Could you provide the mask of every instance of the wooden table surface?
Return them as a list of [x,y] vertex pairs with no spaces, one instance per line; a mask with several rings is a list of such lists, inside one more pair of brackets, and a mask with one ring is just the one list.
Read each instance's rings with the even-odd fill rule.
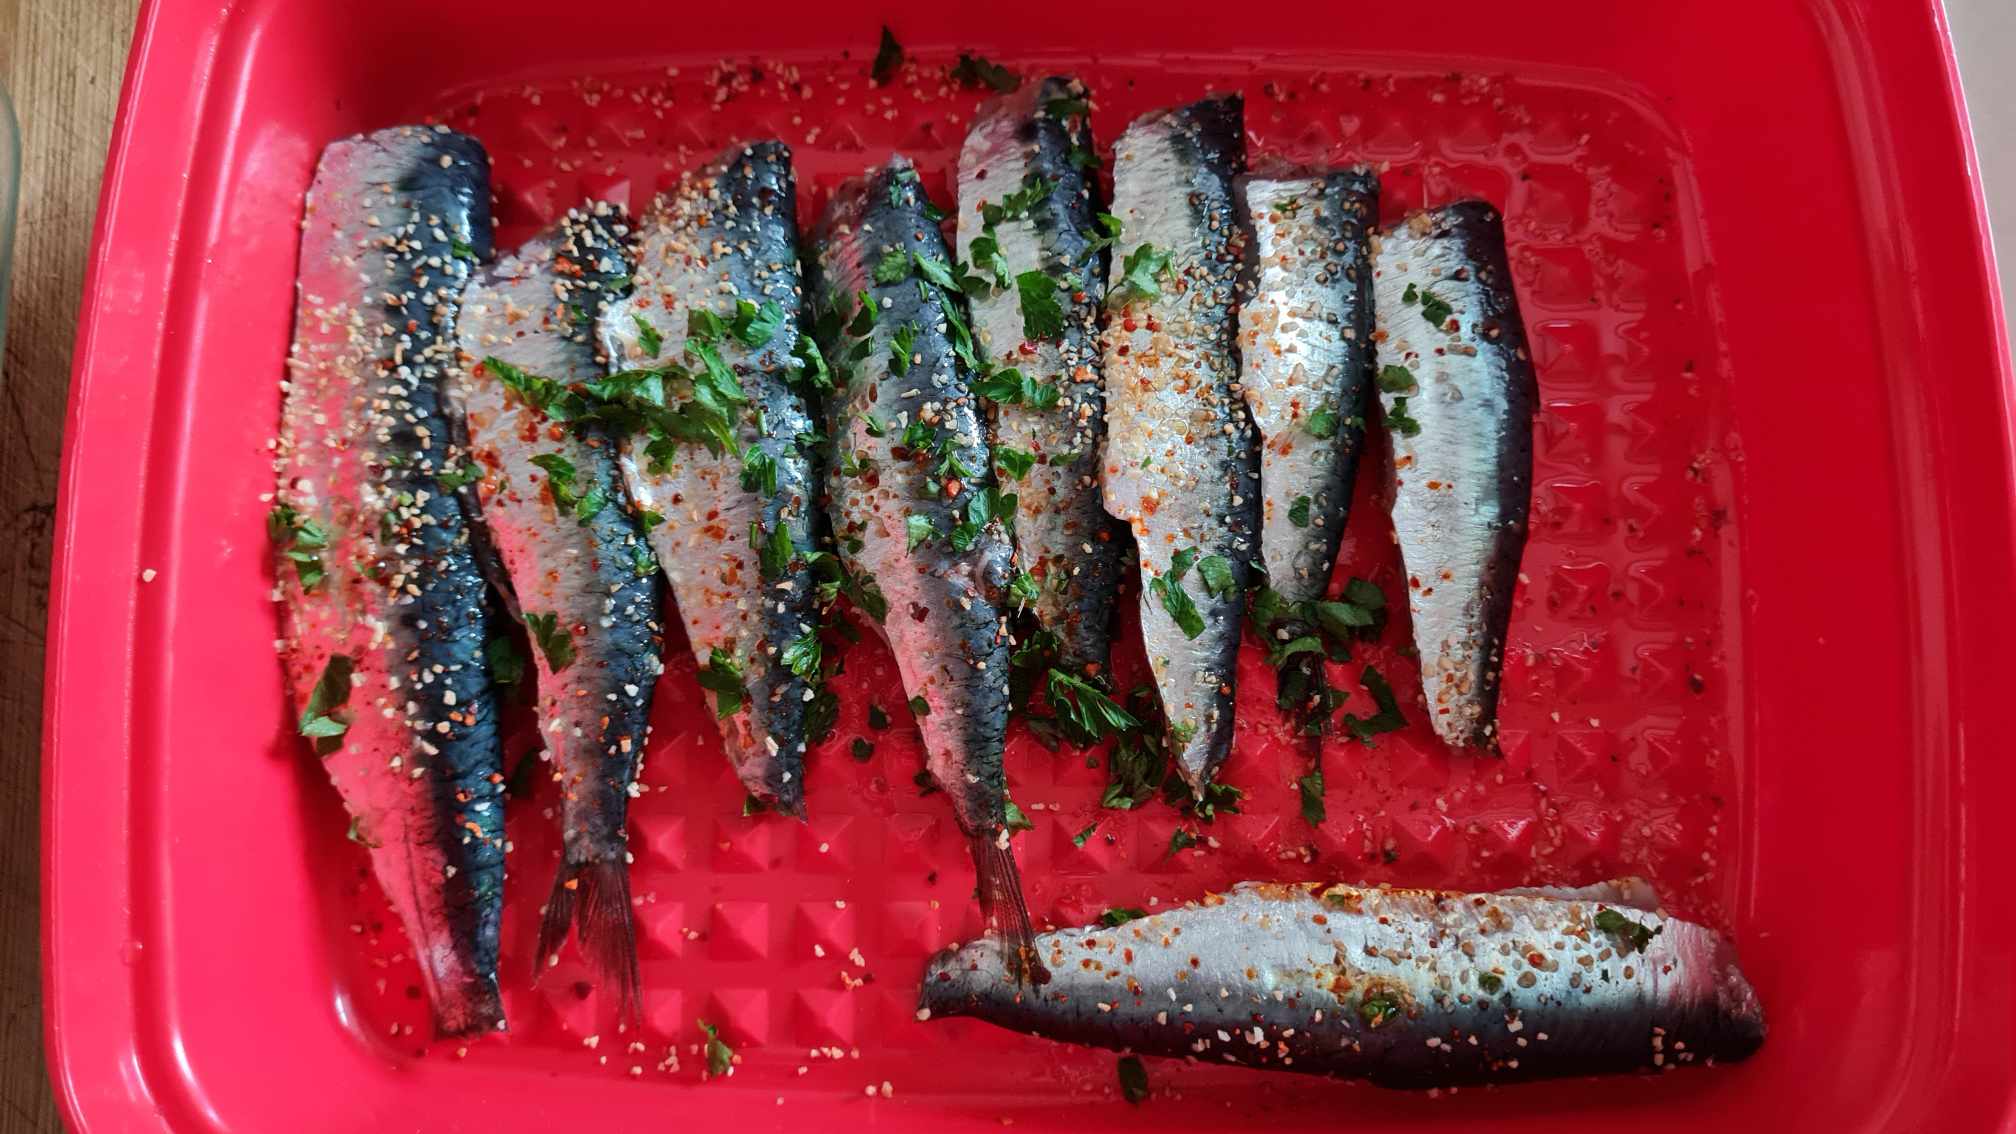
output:
[[15,102],[22,133],[22,179],[4,359],[0,372],[0,1134],[62,1130],[48,1085],[43,1055],[39,971],[39,770],[43,656],[55,493],[75,327],[99,186],[138,0],[0,0],[0,79]]

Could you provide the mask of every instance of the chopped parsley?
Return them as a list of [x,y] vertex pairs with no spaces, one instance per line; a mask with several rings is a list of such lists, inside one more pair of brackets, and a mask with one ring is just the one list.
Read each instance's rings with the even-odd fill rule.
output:
[[1620,950],[1626,954],[1646,952],[1655,935],[1663,932],[1663,926],[1653,929],[1635,921],[1613,908],[1598,910],[1594,920],[1596,928],[1614,938]]
[[1107,927],[1117,927],[1134,920],[1143,919],[1149,916],[1145,910],[1137,908],[1125,907],[1108,908],[1101,914],[1100,922]]
[[1061,336],[1064,324],[1064,311],[1058,299],[1058,286],[1047,273],[1039,269],[1033,269],[1015,276],[1021,313],[1024,338],[1031,341],[1056,339]]
[[1136,298],[1145,300],[1157,298],[1161,292],[1159,280],[1171,271],[1171,253],[1156,249],[1152,244],[1144,242],[1127,255],[1123,263],[1124,278],[1113,290],[1110,302],[1122,304]]
[[1503,987],[1503,979],[1498,975],[1491,972],[1480,972],[1477,976],[1477,984],[1480,990],[1487,994],[1496,995]]
[[1428,323],[1438,329],[1443,329],[1453,313],[1453,308],[1448,302],[1424,289],[1421,293],[1421,314]]
[[1422,428],[1419,422],[1407,412],[1407,397],[1395,397],[1393,405],[1386,411],[1386,422],[1389,427],[1403,436],[1410,437],[1418,435]]
[[1144,1065],[1138,1057],[1129,1055],[1119,1058],[1117,1066],[1117,1073],[1123,1097],[1131,1104],[1138,1105],[1149,1097],[1149,1084]]
[[326,757],[341,747],[341,737],[350,725],[347,715],[338,716],[337,711],[347,705],[351,693],[354,662],[348,655],[333,654],[328,660],[299,716],[297,727],[299,734],[312,740],[316,755]]
[[913,325],[907,324],[896,329],[890,340],[888,366],[891,374],[900,377],[907,372],[912,362],[912,354],[918,329]]
[[1396,364],[1385,364],[1378,373],[1377,380],[1380,390],[1389,393],[1402,394],[1412,392],[1417,385],[1414,373],[1404,366]]
[[923,718],[930,715],[930,704],[922,695],[911,697],[908,703],[914,717]]
[[821,643],[816,631],[806,631],[786,645],[779,655],[781,663],[794,675],[804,680],[813,680],[820,674],[822,653]]
[[1054,667],[1048,670],[1044,690],[1046,702],[1071,737],[1080,744],[1090,744],[1109,735],[1131,732],[1141,728],[1141,721],[1113,700],[1096,685]]
[[911,270],[911,258],[907,250],[900,246],[893,246],[887,250],[877,263],[873,271],[873,278],[877,284],[892,285],[901,282],[909,277]]
[[760,347],[770,342],[785,322],[786,317],[782,307],[773,300],[765,300],[760,306],[745,299],[737,301],[737,313],[731,327],[732,334],[744,344],[751,347]]
[[577,470],[571,461],[560,452],[532,455],[530,462],[548,473],[548,483],[557,509],[563,512],[572,512],[580,523],[587,524],[608,504],[608,495],[598,486],[591,486],[584,492],[576,489]]
[[1406,725],[1391,687],[1375,667],[1367,664],[1361,674],[1361,683],[1372,695],[1379,712],[1365,720],[1347,712],[1343,719],[1346,728],[1359,740],[1369,746],[1374,736],[1400,729]]
[[1214,597],[1224,597],[1236,590],[1237,585],[1231,562],[1215,553],[1204,557],[1197,562],[1197,569],[1208,594]]
[[871,78],[879,85],[886,85],[904,61],[904,50],[889,28],[885,24],[881,30],[878,48],[871,69]]
[[1018,609],[1034,602],[1039,596],[1038,584],[1029,572],[1018,572],[1011,582],[1008,591],[1009,599]]
[[977,380],[973,387],[977,394],[999,404],[1027,405],[1038,410],[1053,408],[1060,401],[1061,393],[1056,386],[1046,383],[1039,383],[1014,368],[1001,368]]
[[1325,783],[1322,771],[1319,766],[1297,780],[1303,818],[1312,825],[1320,824],[1328,817],[1325,802]]
[[662,335],[651,323],[633,312],[631,317],[637,329],[639,344],[646,356],[654,359],[660,356],[662,348]]
[[716,1077],[725,1076],[732,1072],[735,1054],[731,1047],[719,1038],[718,1030],[703,1019],[695,1021],[706,1036],[705,1051],[709,1074]]
[[1021,80],[1016,73],[983,57],[961,52],[957,62],[950,72],[950,79],[967,88],[985,87],[1000,93],[1012,92],[1019,87]]
[[745,492],[759,492],[766,496],[775,495],[777,490],[778,466],[774,457],[760,447],[752,446],[744,453],[741,477],[741,484]]
[[1168,854],[1173,856],[1186,849],[1196,846],[1199,841],[1196,835],[1184,828],[1178,827],[1172,834],[1169,845]]
[[997,444],[992,451],[993,458],[998,469],[1010,479],[1021,479],[1030,471],[1036,460],[1034,455],[1010,446]]
[[1359,1008],[1359,1015],[1368,1028],[1377,1028],[1399,1013],[1399,1004],[1384,996],[1373,996],[1369,995],[1362,999]]
[[1082,848],[1096,831],[1099,822],[1095,819],[1074,835],[1072,840],[1074,845]]
[[268,515],[268,535],[285,558],[292,562],[302,587],[311,590],[324,580],[326,573],[320,553],[328,547],[328,534],[318,523],[302,516],[286,503],[276,503]]
[[558,673],[571,665],[576,656],[570,628],[559,622],[557,612],[541,613],[528,610],[524,612],[524,621],[532,640],[546,660],[550,672]]
[[498,635],[487,640],[485,652],[493,683],[501,685],[516,685],[522,680],[524,671],[524,659],[508,636]]
[[1339,417],[1335,410],[1325,407],[1310,414],[1306,422],[1307,428],[1311,435],[1319,439],[1330,439],[1335,437],[1339,426]]
[[830,688],[821,686],[807,704],[803,720],[808,747],[820,745],[830,737],[837,725],[839,710],[838,695]]
[[936,528],[929,517],[914,513],[905,517],[907,551],[913,551],[936,535]]
[[1150,589],[1159,599],[1164,609],[1189,640],[1194,640],[1204,631],[1205,623],[1193,600],[1181,584],[1181,573],[1173,561],[1170,571],[1151,580]]
[[479,260],[473,246],[458,236],[450,238],[450,250],[453,257],[474,262]]
[[1298,528],[1307,528],[1311,521],[1310,513],[1312,501],[1308,495],[1297,496],[1289,508],[1288,517],[1291,523]]
[[945,262],[934,258],[927,258],[920,254],[912,253],[912,259],[918,273],[926,281],[948,291],[957,290],[950,268]]
[[1004,799],[1004,828],[1011,833],[1026,830],[1034,830],[1034,824],[1011,798]]
[[741,667],[727,651],[719,647],[711,649],[708,664],[701,668],[698,675],[698,682],[703,689],[714,693],[717,719],[732,716],[740,709],[746,697]]
[[766,537],[760,521],[751,520],[749,538],[752,549],[757,553],[762,578],[771,581],[781,580],[788,574],[796,554],[796,549],[786,525],[781,521]]

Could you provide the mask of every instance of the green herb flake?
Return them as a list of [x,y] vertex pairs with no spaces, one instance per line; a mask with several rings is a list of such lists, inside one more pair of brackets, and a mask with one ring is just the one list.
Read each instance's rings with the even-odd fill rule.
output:
[[639,315],[633,312],[631,316],[638,333],[638,343],[648,358],[659,358],[662,348],[662,336],[656,327]]
[[639,514],[640,525],[644,531],[648,533],[664,523],[666,518],[663,514],[651,509],[643,509]]
[[1173,832],[1170,840],[1168,854],[1173,856],[1184,850],[1196,846],[1199,841],[1196,835],[1184,828],[1179,827]]
[[1645,952],[1656,934],[1663,932],[1663,925],[1657,929],[1650,928],[1626,916],[1613,907],[1597,911],[1594,920],[1595,927],[1615,939],[1620,949],[1627,954]]
[[1011,833],[1026,830],[1034,830],[1034,824],[1011,798],[1004,800],[1004,828]]
[[1421,313],[1424,319],[1432,326],[1438,329],[1444,329],[1453,312],[1453,308],[1448,302],[1424,289],[1422,292]]
[[781,662],[790,672],[801,679],[812,680],[820,674],[822,650],[820,641],[816,631],[807,631],[787,644],[779,656]]
[[1291,523],[1298,528],[1307,528],[1310,523],[1310,514],[1312,502],[1309,496],[1304,495],[1296,497],[1289,509],[1288,516]]
[[1415,389],[1417,383],[1414,373],[1404,366],[1396,364],[1385,364],[1378,373],[1377,379],[1380,390],[1387,393],[1406,394]]
[[937,533],[934,525],[930,518],[920,514],[909,514],[905,520],[907,550],[913,552],[921,545],[933,538]]
[[912,363],[912,354],[917,333],[917,327],[907,324],[897,329],[892,335],[889,347],[889,370],[891,374],[900,377],[907,372]]
[[1411,305],[1418,302],[1418,294],[1416,286],[1410,282],[1406,286],[1401,297],[1401,302],[1407,305]]
[[1367,996],[1361,1002],[1358,1009],[1360,1017],[1368,1028],[1376,1029],[1399,1013],[1399,1005],[1389,998],[1382,996]]
[[929,703],[922,695],[911,697],[908,704],[913,716],[920,719],[929,716],[931,709]]
[[576,656],[570,628],[560,623],[557,612],[543,613],[525,611],[524,621],[534,643],[546,660],[550,672],[559,673],[572,664]]
[[996,445],[992,451],[996,467],[1010,479],[1023,479],[1037,461],[1033,454],[1005,445]]
[[745,492],[760,493],[767,497],[777,494],[778,466],[774,457],[760,447],[752,446],[744,453],[741,477],[741,484]]
[[735,714],[741,707],[745,699],[743,671],[732,655],[719,646],[710,651],[709,662],[699,670],[698,681],[702,688],[715,694],[716,698],[715,708],[718,720]]
[[1197,569],[1209,596],[1221,598],[1231,594],[1238,588],[1231,561],[1213,553],[1198,560]]
[[717,1077],[729,1075],[733,1069],[735,1053],[719,1036],[717,1029],[702,1019],[696,1022],[706,1036],[705,1052],[710,1076]]
[[1117,1072],[1123,1097],[1131,1104],[1138,1105],[1149,1097],[1149,1086],[1147,1074],[1141,1061],[1137,1056],[1122,1056],[1118,1061]]
[[887,250],[877,263],[872,273],[876,284],[887,285],[897,284],[909,277],[911,270],[911,257],[907,250],[900,246],[894,246]]
[[1092,683],[1053,667],[1047,671],[1044,697],[1050,709],[1079,743],[1089,744],[1108,735],[1131,732],[1141,728],[1141,721]]
[[1096,831],[1099,822],[1095,819],[1074,835],[1072,839],[1074,846],[1082,848]]
[[1406,437],[1417,436],[1422,430],[1420,423],[1408,413],[1406,397],[1396,397],[1392,406],[1386,412],[1385,419],[1389,428]]
[[472,245],[458,236],[450,238],[450,247],[451,255],[456,258],[475,262],[479,259]]
[[961,53],[957,62],[950,72],[950,78],[962,86],[972,89],[984,87],[1000,93],[1012,92],[1020,86],[1021,79],[1016,73],[983,57]]
[[796,549],[786,526],[780,517],[779,524],[766,535],[760,521],[752,520],[749,529],[749,540],[752,548],[757,554],[762,578],[771,581],[781,580],[789,573],[792,563],[797,556]]
[[1033,269],[1015,276],[1025,340],[1033,341],[1052,340],[1061,337],[1064,325],[1064,311],[1059,299],[1059,290],[1055,281],[1041,269]]
[[1124,278],[1112,291],[1110,303],[1123,304],[1133,299],[1152,300],[1161,294],[1160,281],[1171,269],[1171,253],[1156,249],[1152,244],[1144,242],[1127,255],[1123,263]]
[[881,30],[878,48],[871,69],[871,78],[879,85],[886,85],[904,61],[904,50],[889,28],[885,24]]
[[1144,919],[1149,916],[1147,911],[1138,908],[1124,907],[1107,908],[1101,915],[1100,922],[1107,927],[1116,928],[1134,920]]
[[1316,438],[1326,440],[1336,437],[1339,425],[1339,417],[1335,410],[1326,407],[1317,410],[1309,415],[1306,424],[1309,433]]
[[293,563],[297,577],[304,590],[312,590],[327,577],[320,553],[328,547],[327,531],[314,521],[301,516],[291,506],[281,503],[274,506],[268,517],[268,535],[286,559]]
[[1325,784],[1323,774],[1319,767],[1297,780],[1300,795],[1301,811],[1305,820],[1312,825],[1321,824],[1328,817],[1325,802]]
[[316,755],[325,757],[341,747],[341,737],[350,725],[347,716],[338,716],[336,712],[347,705],[351,693],[354,663],[348,655],[333,654],[328,660],[299,716],[297,727],[299,734],[312,740]]
[[1343,720],[1348,731],[1361,742],[1370,746],[1373,737],[1402,728],[1406,723],[1390,685],[1375,667],[1366,665],[1361,674],[1361,683],[1373,696],[1378,712],[1370,719],[1361,719],[1352,714],[1345,714]]
[[1487,994],[1494,995],[1501,991],[1503,987],[1503,980],[1499,975],[1489,972],[1480,972],[1477,976],[1476,981],[1480,990]]

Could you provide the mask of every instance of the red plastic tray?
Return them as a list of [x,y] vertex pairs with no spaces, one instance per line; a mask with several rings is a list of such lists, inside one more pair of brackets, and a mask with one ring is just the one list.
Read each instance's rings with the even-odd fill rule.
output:
[[[988,20],[943,4],[599,7],[567,22],[548,4],[493,0],[419,22],[398,1],[158,3],[142,15],[111,157],[80,337],[64,470],[46,711],[44,937],[49,1052],[59,1099],[79,1129],[495,1131],[735,1124],[736,1128],[1125,1129],[1544,1128],[1589,1121],[1632,1128],[1991,1129],[2009,1125],[2016,955],[1998,804],[2016,790],[2001,719],[2016,636],[2012,384],[1952,60],[1936,2],[1764,0],[1579,12],[1457,0],[1402,14],[1169,3],[1083,7],[1037,0]],[[1291,782],[1303,769],[1251,657],[1242,671],[1241,743],[1224,777],[1251,792],[1242,813],[1193,830],[1217,844],[1169,856],[1174,810],[1098,811],[1103,771],[1017,736],[1008,754],[1014,794],[1038,825],[1019,844],[1036,916],[1075,924],[1108,905],[1179,901],[1239,878],[1332,878],[1478,887],[1644,873],[1680,908],[1732,931],[1772,1021],[1767,1047],[1746,1065],[1653,1078],[1408,1096],[1324,1081],[1151,1061],[1154,1099],[1136,1110],[1117,1098],[1112,1056],[911,1014],[922,956],[975,928],[964,854],[941,799],[916,796],[917,747],[880,645],[850,649],[840,729],[810,766],[811,824],[747,817],[683,661],[663,683],[633,836],[647,988],[644,1033],[619,1035],[572,955],[534,990],[523,979],[553,843],[538,798],[515,808],[505,955],[510,1037],[431,1044],[412,969],[326,783],[287,727],[263,525],[303,189],[324,141],[420,117],[472,130],[494,153],[504,246],[587,193],[636,202],[729,140],[778,135],[797,147],[806,215],[838,179],[901,147],[943,185],[975,96],[945,89],[942,66],[963,48],[1024,69],[1074,69],[1095,87],[1102,139],[1147,107],[1241,87],[1255,155],[1384,162],[1388,213],[1473,193],[1503,203],[1542,388],[1533,532],[1511,633],[1501,762],[1448,756],[1420,726],[1365,748],[1330,745],[1328,823],[1304,824]],[[1373,457],[1362,482],[1343,567],[1400,591]],[[879,19],[893,24],[919,64],[889,91],[865,81]],[[695,1017],[707,1017],[744,1056],[734,1076],[702,1083]],[[1367,657],[1410,688],[1399,620]],[[898,723],[866,728],[871,694]]]

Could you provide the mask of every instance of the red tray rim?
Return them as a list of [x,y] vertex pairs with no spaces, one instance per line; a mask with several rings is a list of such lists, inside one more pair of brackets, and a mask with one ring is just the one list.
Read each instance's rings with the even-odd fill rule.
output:
[[[216,46],[236,7],[144,0],[128,61],[87,264],[62,457],[49,608],[43,713],[41,848],[43,1014],[48,1073],[66,1125],[75,1130],[161,1128],[166,1120],[136,1046],[147,1014],[133,979],[133,899],[144,862],[130,843],[132,733],[128,711],[135,665],[134,613],[144,598],[141,511],[86,507],[94,501],[80,470],[91,468],[91,484],[143,484],[156,413],[151,394],[130,398],[132,372],[158,373],[168,352],[174,277],[189,203],[206,179],[189,164],[217,61]],[[1916,104],[1943,106],[1941,120],[1856,139],[1859,188],[1878,208],[1901,209],[1903,168],[1911,169],[1910,198],[1946,204],[1951,220],[1939,230],[1968,268],[1920,282],[1911,325],[1887,328],[1885,340],[1923,342],[1934,326],[1963,343],[1953,352],[1991,360],[1999,402],[1990,467],[2012,507],[1945,528],[1948,553],[1922,552],[1917,565],[1927,571],[2009,579],[2016,564],[2016,388],[1979,171],[1946,15],[1939,0],[1918,0],[1908,20],[1934,35],[1938,67],[1882,67],[1836,53],[1845,97],[1876,111],[1864,120],[1889,124],[1882,110],[1908,91]],[[2016,636],[2016,605],[1968,612],[1969,628],[1934,630],[1925,642],[1946,647],[1946,672]],[[1956,765],[1982,761],[1982,746],[1960,744],[1972,707],[1987,734],[1993,703],[1961,681],[1939,722]],[[2004,864],[2014,857],[1986,821],[1967,821],[1951,858]],[[1854,0],[1810,0],[1819,20],[1840,25]],[[2016,1086],[2005,1089],[2000,1114],[1971,1117],[2000,1129],[2016,1114]],[[1961,816],[1986,809],[1991,792],[1977,790],[1951,801]],[[1879,269],[1905,260],[1898,249],[1876,248]],[[1954,981],[1976,975],[1983,957],[1963,958]],[[1943,466],[1953,454],[1933,452],[1927,467]],[[1922,502],[1921,515],[1938,516],[1937,502]],[[1867,43],[1866,37],[1845,34],[1834,43]]]

